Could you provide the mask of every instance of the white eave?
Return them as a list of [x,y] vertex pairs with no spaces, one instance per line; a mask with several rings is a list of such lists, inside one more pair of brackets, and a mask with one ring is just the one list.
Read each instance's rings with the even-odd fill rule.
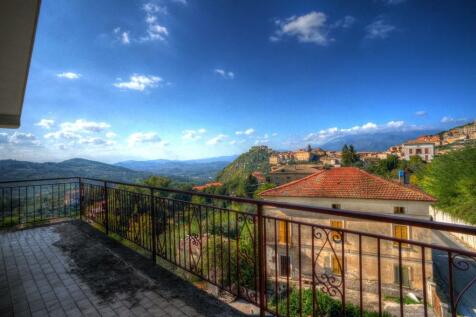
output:
[[40,6],[40,0],[1,0],[0,3],[0,128],[18,128],[20,125],[20,121],[26,85],[36,29]]

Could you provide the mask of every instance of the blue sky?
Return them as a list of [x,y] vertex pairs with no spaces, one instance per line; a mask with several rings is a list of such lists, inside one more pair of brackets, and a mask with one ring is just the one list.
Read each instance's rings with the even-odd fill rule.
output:
[[56,161],[74,157],[82,157],[109,162],[131,159],[188,159],[240,153],[255,144],[265,144],[278,149],[292,149],[309,143],[322,144],[338,135],[400,130],[449,127],[476,118],[476,5],[475,1],[393,0],[266,1],[170,0],[145,1],[107,0],[43,0],[22,115],[22,127],[18,130],[0,130],[1,158],[40,161]]

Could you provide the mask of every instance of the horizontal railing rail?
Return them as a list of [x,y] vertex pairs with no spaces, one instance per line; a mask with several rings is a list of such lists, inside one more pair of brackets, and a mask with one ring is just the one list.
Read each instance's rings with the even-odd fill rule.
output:
[[78,217],[102,229],[108,235],[126,240],[149,254],[154,262],[165,261],[225,291],[259,306],[261,315],[267,311],[278,316],[350,316],[431,315],[429,309],[438,316],[459,314],[473,316],[476,306],[472,300],[476,294],[476,252],[450,244],[442,245],[435,240],[440,232],[476,235],[476,227],[442,223],[406,216],[341,210],[280,202],[211,194],[90,178],[62,178],[0,182],[0,228],[18,224],[32,224],[50,219]]

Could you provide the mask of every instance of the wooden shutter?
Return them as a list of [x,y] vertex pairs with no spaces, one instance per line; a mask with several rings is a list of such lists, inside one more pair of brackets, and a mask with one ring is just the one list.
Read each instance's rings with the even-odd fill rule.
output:
[[[339,220],[332,220],[330,221],[331,227],[341,229],[343,228],[343,221]],[[332,231],[331,235],[333,240],[336,241],[341,240],[341,233],[337,231]]]
[[332,263],[331,261],[332,268],[332,272],[335,274],[341,274],[341,259],[334,255],[332,257]]
[[288,276],[290,273],[290,260],[289,256],[281,255],[280,258],[280,275],[283,276]]
[[290,227],[288,223],[284,221],[279,221],[279,225],[278,242],[282,244],[286,244],[286,225],[288,225],[287,231],[288,233],[288,243],[291,243],[291,232]]

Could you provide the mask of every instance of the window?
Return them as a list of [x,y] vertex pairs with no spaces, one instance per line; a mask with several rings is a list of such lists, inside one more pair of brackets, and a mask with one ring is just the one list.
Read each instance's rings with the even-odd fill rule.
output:
[[424,151],[425,154],[429,154],[429,149],[427,148],[425,148]]
[[[331,227],[341,229],[343,228],[343,221],[339,220],[331,220],[330,223]],[[341,239],[341,232],[339,231],[332,231],[331,236],[334,241],[340,241]]]
[[289,256],[281,255],[280,258],[280,276],[285,277],[289,276],[290,272],[290,258]]
[[342,265],[342,261],[341,258],[334,255],[332,255],[332,259],[331,263],[332,267],[332,271],[334,274],[338,274],[340,275],[342,271],[341,269]]
[[[408,240],[409,238],[409,227],[405,225],[394,225],[393,230],[393,234],[394,238],[400,239],[404,239]],[[402,243],[402,246],[407,247],[409,247],[409,245],[405,243]],[[398,242],[394,242],[394,245],[398,246]]]
[[404,214],[405,212],[405,207],[394,207],[394,214]]
[[422,150],[420,149],[416,149],[416,154],[422,154]]
[[[402,266],[402,285],[405,287],[410,287],[410,268],[407,266]],[[394,268],[394,283],[396,284],[400,284],[400,270],[398,265],[395,265]]]
[[341,209],[341,205],[339,204],[332,204],[332,208],[335,209]]
[[[279,227],[278,238],[278,242],[282,244],[286,244],[286,242],[290,243],[291,241],[291,235],[290,224],[285,221],[279,221],[278,223]],[[287,230],[288,238],[287,240],[286,238],[286,228]]]
[[413,154],[413,149],[410,148],[409,150],[409,154]]

